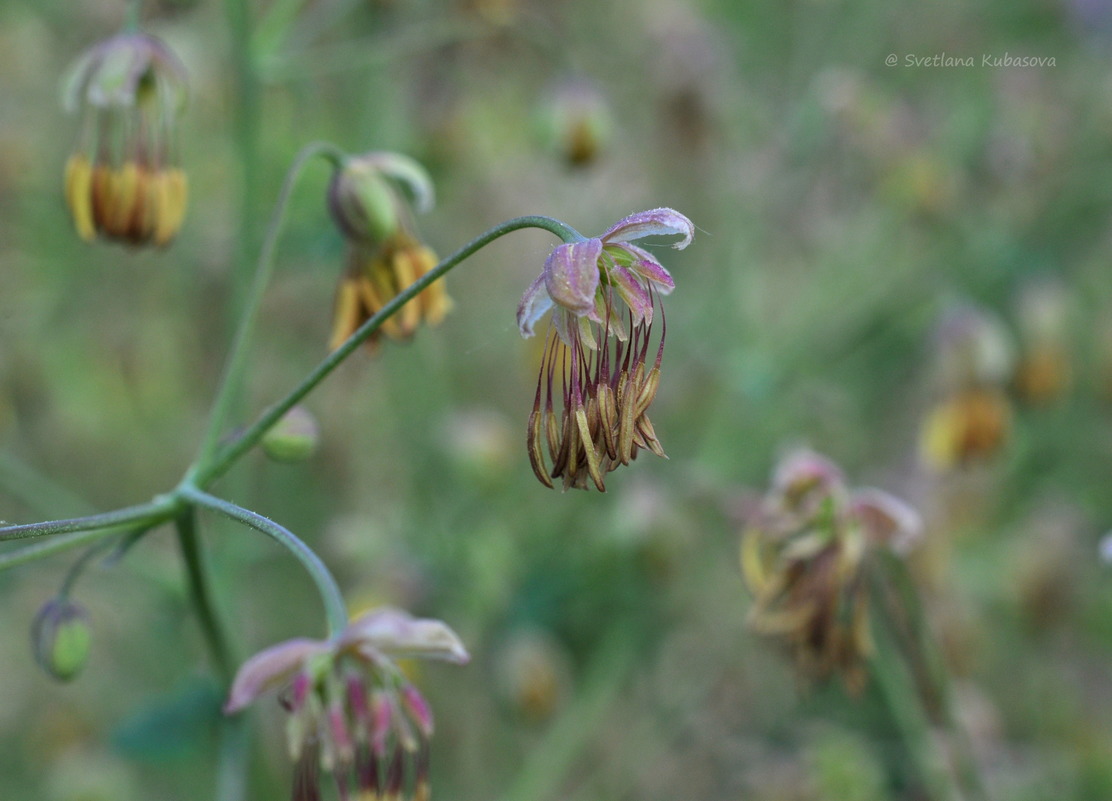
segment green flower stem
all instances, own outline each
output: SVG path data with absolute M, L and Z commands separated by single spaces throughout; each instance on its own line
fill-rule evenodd
M 583 241 L 583 237 L 569 226 L 552 218 L 540 216 L 526 216 L 505 221 L 477 237 L 443 260 L 434 268 L 396 296 L 358 329 L 341 345 L 324 359 L 286 396 L 266 409 L 260 417 L 237 438 L 215 452 L 211 460 L 199 461 L 186 480 L 200 486 L 205 486 L 222 475 L 245 453 L 252 448 L 273 425 L 291 408 L 308 394 L 381 326 L 386 320 L 427 287 L 477 251 L 508 233 L 525 228 L 538 228 L 549 231 L 565 242 Z
M 334 636 L 348 624 L 347 608 L 335 579 L 316 553 L 290 531 L 271 520 L 223 499 L 216 497 L 190 485 L 183 485 L 177 490 L 182 497 L 199 506 L 215 511 L 271 537 L 289 550 L 302 564 L 315 582 L 325 607 L 330 633 Z
M 945 663 L 933 637 L 918 593 L 905 563 L 893 558 L 887 572 L 901 607 L 906 613 L 908 631 L 905 638 L 908 663 L 912 666 L 924 707 L 929 706 L 929 699 L 936 699 L 941 724 L 947 728 L 955 743 L 950 750 L 953 755 L 955 775 L 963 791 L 963 797 L 972 801 L 986 801 L 989 797 L 974 758 L 972 746 L 968 733 L 956 713 L 949 677 Z
M 100 556 L 106 553 L 113 544 L 109 539 L 98 540 L 81 555 L 68 571 L 58 592 L 59 597 L 68 597 L 72 592 L 77 581 L 87 568 Z M 49 541 L 56 542 L 57 538 Z
M 13 550 L 0 555 L 0 572 L 60 553 L 70 549 L 97 542 L 103 538 L 129 530 L 132 526 L 111 526 L 106 528 L 101 528 L 54 536 L 44 541 Z
M 196 525 L 196 511 L 192 507 L 179 514 L 175 521 L 180 549 L 185 563 L 191 599 L 205 638 L 206 643 L 218 672 L 225 683 L 229 686 L 234 678 L 235 660 L 229 646 L 229 639 L 215 608 L 211 583 Z
M 250 342 L 264 293 L 272 274 L 277 243 L 284 225 L 288 203 L 297 180 L 306 164 L 316 156 L 323 156 L 338 164 L 343 155 L 331 144 L 324 142 L 313 142 L 303 148 L 295 157 L 284 180 L 265 240 L 260 253 L 252 286 L 247 297 L 235 338 L 209 418 L 208 425 L 196 463 L 202 463 L 212 455 L 235 402 L 245 369 Z
M 0 527 L 0 541 L 33 538 L 52 535 L 112 529 L 150 527 L 170 519 L 178 509 L 180 501 L 175 494 L 159 496 L 147 503 L 99 514 L 82 517 L 29 524 L 15 525 Z
M 915 769 L 924 785 L 926 796 L 931 801 L 953 801 L 958 798 L 949 776 L 940 769 L 933 758 L 935 746 L 931 736 L 929 722 L 922 707 L 916 698 L 914 683 L 902 661 L 886 614 L 874 612 L 872 626 L 876 650 L 870 661 L 871 674 L 876 682 L 881 696 L 903 740 L 907 752 L 915 764 Z

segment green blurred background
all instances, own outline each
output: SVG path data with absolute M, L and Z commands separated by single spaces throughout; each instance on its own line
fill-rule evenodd
M 335 570 L 354 609 L 387 602 L 447 620 L 473 650 L 469 668 L 422 667 L 417 678 L 436 710 L 433 792 L 456 801 L 575 799 L 914 799 L 914 777 L 885 713 L 871 693 L 853 702 L 836 686 L 800 694 L 784 656 L 744 629 L 748 601 L 735 564 L 739 522 L 786 445 L 808 443 L 844 465 L 855 482 L 893 490 L 924 512 L 928 537 L 915 566 L 995 799 L 1112 799 L 1112 593 L 1097 544 L 1112 519 L 1112 3 L 1095 0 L 989 0 L 985 2 L 430 0 L 145 1 L 144 28 L 168 40 L 191 72 L 191 101 L 179 127 L 192 204 L 178 241 L 157 254 L 79 241 L 62 206 L 61 175 L 78 123 L 59 107 L 65 68 L 88 45 L 117 31 L 126 10 L 117 0 L 1 0 L 0 38 L 0 518 L 21 523 L 137 503 L 174 485 L 194 452 L 269 211 L 293 153 L 313 138 L 350 150 L 395 149 L 420 159 L 435 177 L 439 205 L 419 225 L 441 255 L 509 216 L 547 213 L 593 235 L 632 211 L 670 205 L 700 227 L 687 251 L 657 250 L 678 284 L 667 303 L 668 343 L 653 421 L 670 460 L 646 456 L 609 477 L 607 494 L 546 491 L 530 473 L 523 435 L 535 385 L 536 345 L 517 336 L 515 305 L 555 242 L 541 231 L 511 235 L 449 275 L 455 311 L 440 328 L 353 358 L 306 402 L 321 424 L 321 449 L 308 463 L 280 466 L 251 453 L 216 490 L 298 532 Z M 0 576 L 0 798 L 67 801 L 203 799 L 213 793 L 218 699 L 171 538 L 161 533 L 84 576 L 77 592 L 94 619 L 94 653 L 78 682 L 59 688 L 34 667 L 26 632 L 76 556 L 59 557 Z M 1015 398 L 1010 436 L 978 463 L 938 476 L 916 456 L 921 419 L 937 400 L 935 323 L 955 302 L 978 304 L 1021 333 L 1016 298 L 1032 281 L 1057 282 L 1065 311 L 1060 357 L 1073 379 L 1041 405 Z M 323 356 L 345 246 L 324 211 L 327 168 L 316 164 L 299 183 L 258 334 L 242 421 L 286 390 Z M 220 598 L 242 657 L 283 638 L 324 634 L 319 600 L 293 560 L 254 533 L 205 517 Z M 569 166 L 559 127 L 561 86 L 590 84 L 610 120 L 593 161 Z M 252 709 L 251 799 L 288 794 L 279 711 Z M 1054 59 L 1041 67 L 983 65 L 1004 55 Z M 934 55 L 974 59 L 974 66 L 910 66 Z

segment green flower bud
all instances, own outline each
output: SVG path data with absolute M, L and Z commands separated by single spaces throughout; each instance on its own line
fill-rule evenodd
M 303 407 L 295 406 L 280 419 L 278 423 L 265 434 L 262 440 L 262 447 L 268 457 L 278 462 L 296 462 L 306 460 L 315 453 L 319 442 L 319 430 L 317 422 L 310 412 Z
M 392 238 L 407 227 L 406 220 L 409 211 L 398 191 L 399 187 L 411 193 L 417 212 L 425 212 L 433 205 L 433 187 L 425 170 L 416 162 L 402 155 L 388 152 L 373 152 L 348 158 L 334 173 L 327 194 L 328 207 L 335 222 L 348 239 L 369 243 L 381 243 Z
M 44 604 L 32 624 L 32 646 L 36 660 L 43 670 L 59 681 L 70 681 L 82 670 L 87 660 L 91 637 L 87 613 L 84 607 L 67 598 L 56 597 Z

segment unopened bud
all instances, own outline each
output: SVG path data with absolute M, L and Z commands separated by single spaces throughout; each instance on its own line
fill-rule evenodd
M 66 598 L 57 597 L 50 600 L 39 611 L 32 625 L 32 644 L 36 660 L 46 672 L 59 681 L 69 681 L 76 677 L 87 661 L 91 637 L 87 614 L 84 607 Z
M 283 462 L 297 462 L 310 458 L 315 452 L 319 443 L 319 427 L 313 415 L 303 407 L 295 406 L 286 413 L 262 438 L 262 447 L 267 456 L 276 461 Z
M 336 224 L 348 238 L 358 241 L 380 243 L 395 236 L 404 226 L 403 216 L 409 212 L 396 188 L 402 186 L 412 195 L 415 208 L 419 212 L 427 211 L 433 205 L 433 186 L 425 170 L 415 161 L 399 154 L 384 152 L 375 152 L 346 159 L 333 175 L 327 194 L 328 207 Z

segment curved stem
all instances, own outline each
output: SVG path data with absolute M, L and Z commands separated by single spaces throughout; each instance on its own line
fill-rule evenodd
M 284 180 L 259 257 L 253 282 L 245 304 L 240 322 L 210 415 L 206 432 L 195 464 L 204 463 L 215 450 L 235 400 L 246 363 L 251 337 L 264 293 L 273 272 L 274 257 L 278 240 L 284 224 L 289 200 L 297 180 L 306 164 L 314 157 L 322 155 L 337 163 L 343 157 L 336 147 L 327 142 L 313 142 L 301 149 L 294 159 Z
M 191 599 L 209 650 L 220 676 L 226 685 L 230 685 L 234 677 L 235 665 L 227 635 L 215 608 L 210 578 L 196 527 L 196 510 L 191 507 L 180 514 L 175 521 L 180 549 L 185 563 Z
M 542 216 L 526 216 L 508 220 L 482 234 L 443 260 L 434 268 L 397 295 L 322 361 L 286 396 L 266 409 L 260 417 L 236 439 L 217 450 L 209 462 L 199 461 L 186 479 L 204 487 L 225 473 L 246 451 L 250 450 L 283 415 L 310 392 L 381 326 L 386 320 L 427 287 L 477 251 L 506 234 L 525 228 L 538 228 L 549 231 L 566 242 L 582 241 L 583 237 L 571 227 L 555 219 Z
M 78 579 L 95 559 L 108 551 L 112 543 L 106 540 L 101 540 L 92 545 L 85 553 L 80 556 L 67 573 L 58 592 L 59 597 L 67 597 L 71 594 Z
M 170 519 L 180 504 L 174 494 L 158 496 L 149 503 L 124 508 L 104 513 L 82 517 L 28 524 L 0 527 L 0 541 L 33 538 L 52 535 L 81 532 L 87 532 L 110 529 L 149 527 Z
M 207 493 L 193 486 L 183 485 L 178 490 L 181 496 L 197 505 L 210 509 L 267 535 L 288 549 L 304 566 L 317 586 L 326 610 L 330 634 L 335 635 L 347 625 L 348 617 L 346 606 L 335 579 L 315 552 L 289 530 L 269 519 L 230 502 Z

